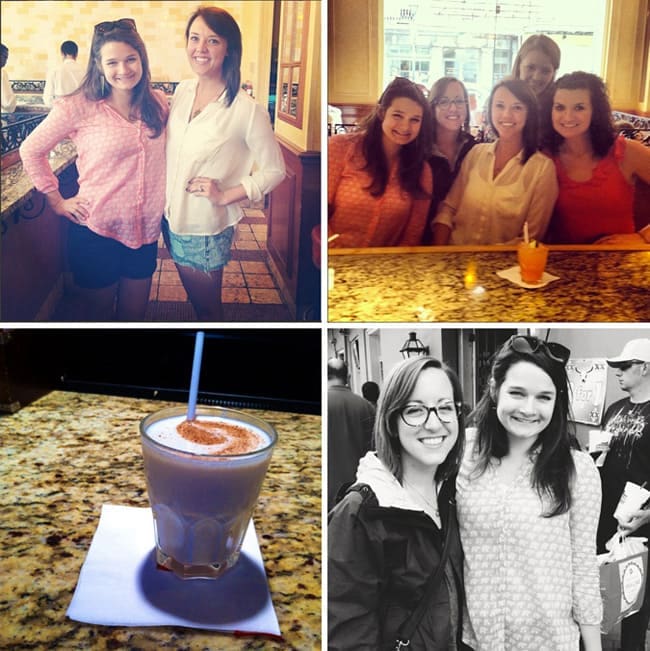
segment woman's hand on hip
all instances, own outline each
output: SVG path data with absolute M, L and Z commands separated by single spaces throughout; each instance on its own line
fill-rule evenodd
M 56 214 L 64 216 L 78 223 L 82 223 L 87 221 L 89 217 L 89 201 L 80 197 L 77 194 L 77 196 L 66 199 L 61 198 L 60 201 L 50 202 L 51 208 Z
M 190 179 L 186 187 L 186 191 L 196 196 L 205 197 L 210 200 L 213 204 L 220 206 L 225 204 L 224 192 L 219 187 L 218 180 L 206 177 L 198 176 Z

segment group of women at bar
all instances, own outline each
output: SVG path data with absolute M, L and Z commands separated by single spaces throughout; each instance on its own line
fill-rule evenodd
M 238 24 L 228 12 L 217 7 L 200 7 L 190 15 L 185 32 L 186 55 L 195 77 L 179 83 L 170 105 L 163 93 L 152 89 L 147 51 L 133 19 L 127 18 L 95 24 L 86 75 L 78 91 L 56 100 L 46 119 L 35 129 L 19 148 L 24 168 L 38 190 L 45 194 L 53 212 L 69 219 L 68 262 L 74 281 L 78 321 L 144 320 L 157 259 L 158 241 L 161 233 L 199 320 L 223 321 L 221 298 L 223 271 L 230 258 L 235 229 L 243 214 L 241 200 L 258 201 L 285 177 L 284 162 L 266 111 L 241 88 L 242 37 Z M 68 137 L 76 145 L 79 191 L 64 198 L 48 160 L 51 150 Z
M 488 141 L 478 143 L 470 132 L 468 91 L 460 80 L 448 76 L 435 81 L 426 99 L 419 87 L 405 78 L 396 78 L 389 84 L 359 131 L 331 136 L 328 143 L 328 230 L 334 247 L 513 244 L 524 238 L 524 224 L 530 238 L 557 244 L 650 243 L 650 228 L 635 225 L 634 190 L 637 179 L 650 183 L 650 148 L 617 135 L 605 83 L 596 75 L 584 72 L 568 73 L 555 80 L 560 63 L 560 48 L 546 35 L 532 35 L 522 45 L 513 65 L 512 75 L 493 86 L 487 105 Z

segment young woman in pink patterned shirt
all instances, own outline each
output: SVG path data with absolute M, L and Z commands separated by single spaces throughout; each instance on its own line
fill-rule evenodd
M 602 608 L 596 552 L 596 535 L 601 499 L 600 479 L 594 463 L 587 453 L 580 451 L 568 427 L 569 407 L 568 383 L 565 365 L 571 352 L 563 346 L 530 336 L 514 335 L 496 352 L 487 389 L 471 417 L 477 428 L 468 432 L 466 452 L 457 479 L 458 520 L 465 559 L 465 588 L 470 625 L 465 632 L 465 641 L 476 650 L 523 651 L 578 651 L 581 637 L 585 651 L 601 651 L 600 626 Z
M 102 22 L 95 26 L 86 76 L 77 92 L 56 100 L 48 116 L 23 143 L 20 150 L 24 168 L 37 190 L 45 194 L 52 210 L 70 220 L 68 245 L 69 261 L 79 299 L 77 320 L 100 321 L 113 319 L 135 321 L 143 319 L 148 301 L 152 275 L 156 267 L 157 247 L 165 198 L 165 127 L 168 110 L 165 94 L 151 89 L 149 64 L 145 46 L 132 19 Z M 68 137 L 76 144 L 79 191 L 75 196 L 64 198 L 59 191 L 59 182 L 49 165 L 48 154 L 55 146 Z
M 337 235 L 331 247 L 375 247 L 420 245 L 425 227 L 432 196 L 433 183 L 431 168 L 426 162 L 431 153 L 433 128 L 431 108 L 420 89 L 407 78 L 397 77 L 385 89 L 376 108 L 359 132 L 331 136 L 328 141 L 328 228 L 330 235 Z

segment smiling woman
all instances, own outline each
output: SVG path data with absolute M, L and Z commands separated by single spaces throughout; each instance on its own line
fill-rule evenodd
M 123 19 L 98 23 L 94 29 L 90 56 L 85 78 L 77 91 L 56 101 L 48 116 L 22 144 L 20 151 L 25 171 L 31 178 L 37 190 L 44 193 L 53 211 L 70 220 L 68 247 L 71 268 L 80 299 L 77 321 L 143 320 L 156 263 L 158 238 L 160 234 L 164 189 L 165 126 L 168 110 L 163 92 L 152 90 L 148 58 L 145 46 L 132 18 Z M 74 196 L 64 199 L 59 190 L 59 181 L 50 168 L 48 156 L 52 149 L 67 137 L 77 146 L 80 191 Z
M 465 649 L 462 643 L 462 556 L 459 543 L 454 500 L 454 482 L 464 443 L 464 425 L 460 384 L 454 372 L 433 357 L 419 357 L 405 360 L 394 367 L 380 392 L 374 430 L 376 449 L 362 458 L 357 473 L 357 482 L 329 514 L 328 589 L 329 625 L 328 648 L 332 650 L 395 648 L 398 641 L 412 649 Z
M 197 78 L 180 82 L 172 101 L 168 129 L 166 202 L 163 223 L 164 238 L 189 298 L 200 320 L 222 321 L 224 317 L 221 295 L 224 269 L 229 261 L 236 227 L 243 217 L 241 200 L 259 201 L 282 181 L 285 175 L 284 161 L 266 111 L 241 89 L 240 70 L 242 54 L 242 37 L 238 24 L 228 12 L 216 7 L 200 7 L 188 19 L 185 33 L 187 58 Z
M 464 159 L 458 175 L 447 196 L 441 204 L 433 223 L 433 244 L 474 245 L 516 243 L 524 239 L 524 223 L 531 239 L 543 239 L 557 194 L 557 182 L 551 161 L 537 150 L 539 123 L 537 102 L 532 91 L 523 80 L 508 79 L 500 82 L 493 88 L 488 105 L 488 118 L 491 126 L 499 137 L 495 143 L 485 143 L 474 146 Z
M 563 76 L 556 82 L 550 119 L 553 125 L 547 127 L 548 149 L 555 163 L 559 185 L 559 195 L 550 229 L 551 242 L 559 243 L 610 244 L 623 243 L 644 244 L 650 241 L 650 227 L 646 224 L 637 231 L 634 214 L 635 186 L 637 179 L 650 184 L 650 149 L 633 140 L 628 140 L 616 135 L 607 89 L 602 79 L 590 73 L 574 72 Z
M 470 644 L 475 648 L 576 650 L 581 637 L 586 651 L 601 651 L 599 626 L 602 612 L 596 549 L 596 536 L 601 492 L 598 471 L 587 453 L 579 451 L 577 442 L 569 427 L 569 391 L 565 365 L 571 352 L 560 344 L 543 341 L 534 336 L 514 335 L 503 344 L 493 357 L 488 385 L 471 418 L 477 427 L 468 438 L 468 446 L 458 477 L 458 513 L 461 539 L 466 559 L 465 570 L 467 605 L 473 630 Z
M 328 139 L 328 229 L 333 247 L 359 247 L 413 245 L 419 244 L 424 230 L 432 192 L 432 175 L 426 160 L 430 154 L 433 129 L 431 109 L 421 90 L 409 80 L 399 77 L 391 82 L 382 94 L 376 107 L 358 132 L 333 136 Z

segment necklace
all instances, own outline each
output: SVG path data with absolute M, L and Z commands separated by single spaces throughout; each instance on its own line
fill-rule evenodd
M 191 120 L 195 118 L 215 99 L 221 96 L 225 89 L 225 85 L 220 88 L 216 94 L 214 93 L 210 95 L 208 100 L 203 102 L 198 102 L 198 91 L 194 103 L 195 107 L 191 114 Z
M 435 504 L 428 499 L 414 486 L 404 478 L 403 481 L 406 486 L 428 507 L 427 511 L 428 510 L 432 511 L 435 515 L 435 519 L 439 520 L 440 516 L 438 508 L 437 499 Z M 434 490 L 434 494 L 437 498 L 436 490 Z

